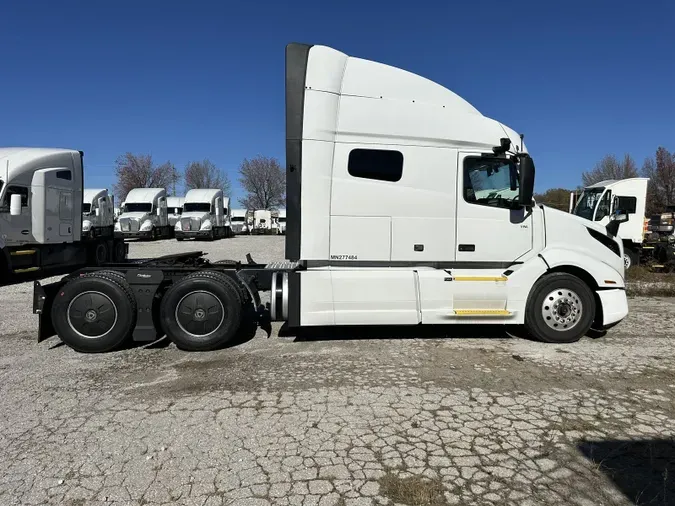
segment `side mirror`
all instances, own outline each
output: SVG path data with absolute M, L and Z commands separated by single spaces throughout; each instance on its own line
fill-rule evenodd
M 606 225 L 606 229 L 609 234 L 613 236 L 617 236 L 620 224 L 629 221 L 629 215 L 626 210 L 620 209 L 615 212 L 610 218 L 610 222 Z
M 520 162 L 519 182 L 520 190 L 518 202 L 521 206 L 532 206 L 535 174 L 535 167 L 532 159 L 528 154 L 522 154 Z
M 22 196 L 19 194 L 12 194 L 10 200 L 10 216 L 17 216 L 21 215 L 21 202 Z

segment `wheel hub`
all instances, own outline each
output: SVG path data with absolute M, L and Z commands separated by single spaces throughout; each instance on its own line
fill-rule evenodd
M 561 288 L 548 294 L 544 300 L 542 306 L 542 316 L 547 325 L 551 328 L 557 331 L 565 331 L 570 329 L 577 325 L 580 320 L 583 313 L 583 306 L 577 293 L 568 289 Z
M 178 326 L 185 332 L 194 337 L 205 337 L 216 331 L 221 325 L 225 317 L 225 311 L 222 303 L 213 293 L 205 291 L 196 291 L 189 293 L 182 298 L 177 305 L 175 315 Z
M 110 298 L 106 295 L 100 292 L 83 292 L 75 297 L 70 303 L 67 309 L 67 320 L 72 329 L 82 337 L 91 338 L 101 338 L 110 332 L 117 322 L 117 308 Z

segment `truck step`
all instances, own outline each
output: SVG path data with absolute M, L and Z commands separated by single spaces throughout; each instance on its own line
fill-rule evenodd
M 12 256 L 20 256 L 31 255 L 36 254 L 37 250 L 32 249 L 30 250 L 19 250 L 10 252 L 11 257 Z
M 498 276 L 463 276 L 452 276 L 451 280 L 461 282 L 504 282 L 508 280 L 508 278 L 502 275 Z
M 24 273 L 33 272 L 40 270 L 40 267 L 28 267 L 30 268 L 14 269 L 13 272 L 15 274 L 20 274 Z
M 512 314 L 510 311 L 502 309 L 458 309 L 453 311 L 456 316 L 509 316 Z

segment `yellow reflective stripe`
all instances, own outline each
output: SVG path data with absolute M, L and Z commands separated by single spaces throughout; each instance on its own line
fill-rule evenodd
M 455 314 L 461 316 L 476 316 L 487 315 L 491 316 L 494 315 L 498 315 L 502 316 L 511 315 L 511 312 L 506 310 L 490 309 L 459 309 L 454 311 Z
M 16 256 L 31 255 L 36 253 L 36 250 L 20 250 L 18 251 L 14 251 L 10 252 L 11 257 L 12 256 Z
M 20 273 L 33 272 L 41 269 L 38 267 L 31 267 L 29 268 L 21 269 L 17 269 L 13 270 L 13 272 L 18 274 Z
M 504 276 L 456 276 L 452 278 L 455 281 L 479 281 L 477 282 L 486 281 L 496 281 L 494 282 L 502 281 L 506 281 L 509 279 Z

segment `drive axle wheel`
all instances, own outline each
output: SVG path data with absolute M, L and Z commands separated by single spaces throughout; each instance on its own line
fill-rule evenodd
M 189 275 L 175 283 L 167 292 L 163 298 L 160 307 L 160 318 L 162 327 L 168 338 L 181 348 L 190 351 L 206 351 L 219 348 L 227 344 L 236 334 L 241 324 L 243 304 L 235 282 L 225 275 L 214 271 L 204 271 Z
M 131 289 L 119 273 L 113 273 L 108 270 L 72 279 L 59 292 L 52 307 L 51 316 L 55 331 L 66 344 L 77 351 L 84 352 L 106 352 L 117 348 L 130 337 L 136 322 L 136 306 Z
M 527 303 L 525 318 L 525 326 L 532 335 L 541 341 L 555 343 L 567 343 L 577 341 L 587 333 L 591 326 L 595 317 L 596 303 L 591 289 L 581 280 L 575 276 L 565 273 L 553 273 L 539 279 L 533 288 Z

